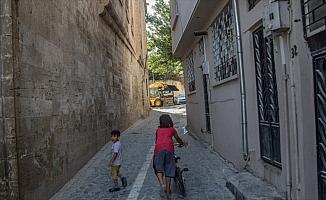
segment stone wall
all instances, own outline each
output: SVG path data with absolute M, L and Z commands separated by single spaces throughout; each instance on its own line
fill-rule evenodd
M 0 7 L 0 199 L 18 199 L 18 177 L 17 154 L 17 142 L 15 110 L 16 98 L 14 94 L 15 82 L 14 72 L 17 67 L 17 63 L 18 59 L 14 52 L 18 49 L 17 34 L 17 22 L 15 14 L 16 10 L 15 4 L 10 0 L 2 0 Z
M 17 64 L 10 73 L 14 80 L 11 87 L 12 100 L 11 107 L 13 113 L 9 116 L 17 124 L 14 133 L 15 159 L 18 163 L 19 198 L 28 200 L 47 199 L 68 181 L 110 138 L 109 134 L 112 129 L 125 129 L 141 117 L 147 115 L 148 108 L 147 94 L 146 41 L 144 18 L 144 1 L 114 0 L 83 0 L 77 1 L 55 0 L 5 0 L 18 8 L 16 12 L 12 12 L 12 16 L 17 17 L 18 27 L 12 27 L 13 32 L 18 29 L 16 40 L 12 39 L 13 54 L 17 59 Z M 2 130 L 11 122 L 7 122 L 1 126 L 0 137 L 0 148 L 5 149 L 0 156 L 0 164 L 8 165 L 9 161 L 8 146 L 1 147 L 1 144 L 7 145 L 11 143 L 2 139 L 7 136 Z M 7 108 L 4 102 L 5 81 L 1 81 L 2 110 Z M 6 185 L 1 184 L 0 196 L 5 185 L 7 198 L 12 199 L 18 198 L 7 196 L 10 191 L 17 193 Z M 0 178 L 5 177 L 6 181 L 1 183 L 8 183 L 6 171 L 2 170 L 0 174 Z M 4 118 L 2 111 L 0 116 L 2 123 Z M 2 71 L 1 80 L 6 80 Z

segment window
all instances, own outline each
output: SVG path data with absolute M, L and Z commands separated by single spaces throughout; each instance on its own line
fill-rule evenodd
M 219 15 L 215 21 L 212 26 L 213 31 L 212 36 L 213 34 L 213 50 L 212 48 L 213 53 L 215 70 L 215 78 L 217 82 L 227 79 L 237 74 L 237 67 L 236 48 L 235 37 L 234 16 L 233 10 L 231 4 L 228 4 Z
M 259 128 L 260 144 L 261 156 L 264 161 L 281 168 L 281 158 L 280 135 L 279 110 L 277 85 L 275 69 L 273 49 L 273 39 L 264 37 L 263 26 L 253 33 L 254 43 L 254 53 L 256 73 L 257 95 L 258 116 L 259 122 Z
M 187 57 L 185 61 L 185 65 L 187 69 L 188 86 L 189 91 L 191 92 L 196 90 L 195 83 L 195 74 L 194 67 L 193 52 L 191 52 L 188 57 Z
M 326 24 L 326 1 L 324 0 L 303 0 L 303 9 L 304 13 L 303 16 L 306 36 L 308 37 L 316 34 L 320 32 L 325 30 Z
M 260 0 L 248 0 L 249 8 L 249 10 L 253 9 L 258 3 Z
M 205 54 L 204 43 L 203 39 L 201 39 L 198 44 L 199 51 L 199 55 L 202 56 L 206 55 Z
M 316 113 L 316 118 L 317 140 L 317 150 L 318 182 L 319 196 L 319 200 L 326 200 L 326 161 L 325 163 L 326 155 L 326 139 L 325 141 L 326 135 L 326 117 L 325 113 L 326 109 L 326 95 L 325 91 L 326 85 L 326 53 L 322 53 L 322 54 L 314 56 L 314 60 L 313 61 L 314 65 L 315 81 L 315 91 Z

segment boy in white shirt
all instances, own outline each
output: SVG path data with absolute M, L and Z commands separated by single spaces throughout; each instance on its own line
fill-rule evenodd
M 115 186 L 108 191 L 113 192 L 115 192 L 120 190 L 120 188 L 118 182 L 118 178 L 120 178 L 122 183 L 122 186 L 125 187 L 127 186 L 127 180 L 126 178 L 122 176 L 120 168 L 121 168 L 122 160 L 122 148 L 120 140 L 120 131 L 116 130 L 113 130 L 111 133 L 111 139 L 113 143 L 111 148 L 112 156 L 109 165 L 111 168 L 111 175 L 114 185 Z

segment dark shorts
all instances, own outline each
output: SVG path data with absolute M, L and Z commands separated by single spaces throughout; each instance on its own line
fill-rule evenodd
M 165 175 L 163 176 L 174 178 L 175 176 L 176 163 L 175 162 L 174 154 L 170 152 L 166 151 L 161 151 L 158 155 L 154 157 L 154 161 L 153 162 L 155 173 L 162 173 Z

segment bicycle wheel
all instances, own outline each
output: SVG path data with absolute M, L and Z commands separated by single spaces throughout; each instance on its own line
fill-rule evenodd
M 180 171 L 180 168 L 177 168 L 176 172 L 175 181 L 178 187 L 179 191 L 180 194 L 185 197 L 186 195 L 185 187 L 184 185 L 184 181 L 182 175 Z

